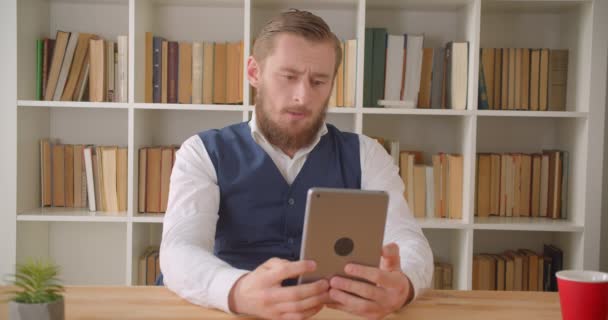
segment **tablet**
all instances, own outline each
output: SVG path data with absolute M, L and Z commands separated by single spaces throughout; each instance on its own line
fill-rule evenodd
M 317 264 L 316 271 L 302 275 L 298 278 L 298 284 L 313 282 L 322 278 L 329 279 L 335 275 L 361 280 L 344 274 L 344 266 L 350 262 L 364 265 L 378 267 L 380 262 L 389 198 L 387 193 L 383 191 L 377 191 L 349 189 L 312 188 L 308 191 L 300 256 L 300 260 L 314 260 Z

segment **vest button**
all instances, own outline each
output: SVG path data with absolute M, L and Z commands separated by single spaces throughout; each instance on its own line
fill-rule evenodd
M 288 200 L 288 204 L 291 206 L 293 206 L 295 204 L 295 200 L 293 198 L 289 198 Z
M 292 245 L 294 243 L 294 239 L 292 238 L 288 238 L 288 244 Z

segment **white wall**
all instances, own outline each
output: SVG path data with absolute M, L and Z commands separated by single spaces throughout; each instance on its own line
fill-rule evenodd
M 16 169 L 16 127 L 17 120 L 16 113 L 16 59 L 16 46 L 11 44 L 16 44 L 16 0 L 1 0 L 0 5 L 0 43 L 5 44 L 0 46 L 0 93 L 0 144 L 3 150 L 9 150 L 13 152 L 3 153 L 0 157 L 0 192 L 1 198 L 0 207 L 0 285 L 3 281 L 5 274 L 14 272 L 16 232 Z
M 608 273 L 608 147 L 608 125 L 605 125 L 604 148 L 604 165 L 603 182 L 602 211 L 603 215 L 602 220 L 601 234 L 600 255 L 600 269 Z M 608 82 L 607 80 L 606 96 L 607 94 L 606 105 L 606 110 L 608 111 Z M 608 112 L 606 112 L 605 116 L 606 124 L 608 124 Z

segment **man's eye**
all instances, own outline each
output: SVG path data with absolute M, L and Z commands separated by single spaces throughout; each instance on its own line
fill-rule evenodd
M 284 78 L 288 80 L 294 80 L 295 78 L 295 76 L 291 75 L 284 75 Z
M 317 81 L 313 81 L 313 85 L 315 86 L 319 86 L 325 83 L 322 81 L 315 80 Z

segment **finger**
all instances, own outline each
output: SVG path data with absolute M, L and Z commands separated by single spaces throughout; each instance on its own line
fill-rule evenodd
M 260 268 L 265 269 L 272 269 L 280 266 L 284 264 L 290 262 L 287 260 L 274 257 L 267 260 L 261 265 L 260 264 Z
M 315 282 L 301 285 L 285 287 L 276 288 L 272 290 L 269 296 L 269 300 L 277 303 L 284 302 L 295 302 L 306 299 L 312 297 L 320 295 L 328 291 L 329 287 L 328 281 L 323 279 Z
M 399 273 L 395 272 L 391 272 L 374 267 L 370 267 L 356 264 L 347 264 L 345 267 L 345 272 L 349 275 L 367 280 L 380 286 L 386 288 L 398 288 L 402 286 L 402 277 Z
M 381 260 L 380 269 L 390 271 L 400 270 L 400 261 L 399 248 L 396 243 L 389 243 L 383 247 Z
M 281 319 L 291 320 L 294 319 L 294 320 L 307 319 L 313 316 L 322 310 L 323 306 L 324 305 L 321 305 L 301 312 L 291 313 L 284 313 L 281 317 Z
M 283 302 L 276 305 L 276 310 L 282 313 L 297 313 L 323 306 L 325 302 L 329 300 L 329 295 L 328 290 L 320 294 L 312 296 L 302 300 Z
M 376 303 L 372 301 L 363 299 L 352 295 L 337 289 L 332 288 L 329 292 L 330 296 L 336 303 L 331 305 L 343 311 L 355 314 L 360 315 L 377 312 L 381 307 Z
M 265 280 L 270 283 L 275 284 L 279 283 L 284 280 L 297 277 L 302 274 L 316 270 L 316 263 L 313 261 L 297 261 L 295 262 L 286 262 L 278 264 L 267 270 L 262 277 Z
M 341 277 L 333 277 L 330 282 L 331 288 L 339 289 L 346 292 L 355 294 L 363 298 L 374 301 L 379 302 L 379 303 L 387 300 L 386 294 L 386 289 L 373 285 L 359 281 L 345 278 Z

